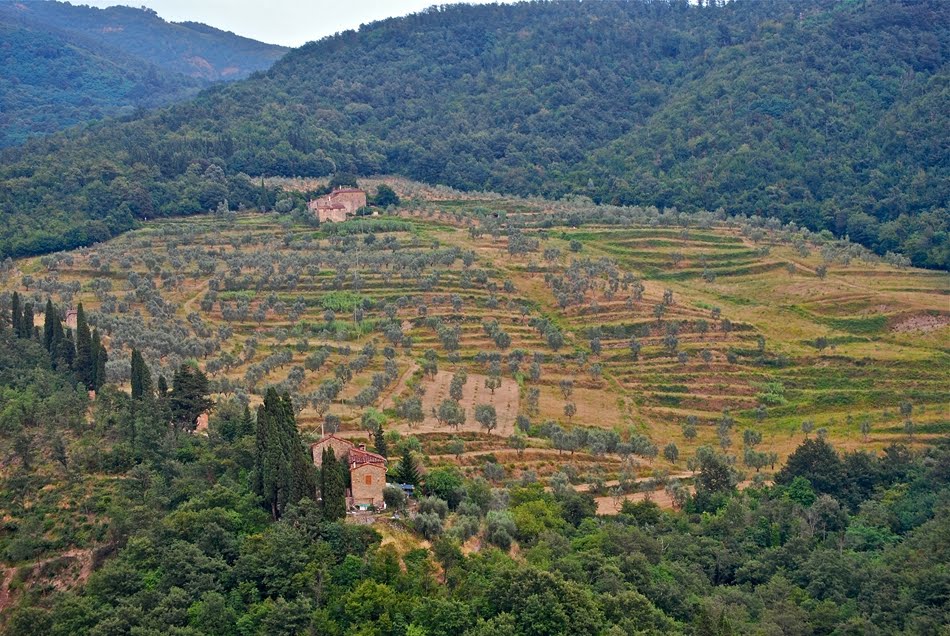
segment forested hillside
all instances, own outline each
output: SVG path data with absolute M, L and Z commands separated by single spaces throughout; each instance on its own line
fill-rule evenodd
M 71 125 L 112 115 L 131 114 L 136 108 L 163 105 L 192 96 L 212 81 L 241 79 L 258 70 L 265 70 L 287 50 L 282 47 L 262 43 L 196 23 L 178 24 L 163 21 L 153 11 L 123 7 L 101 9 L 44 0 L 16 2 L 0 1 L 0 62 L 5 70 L 0 78 L 0 146 L 17 144 L 32 136 L 52 133 Z
M 950 5 L 939 0 L 854 2 L 773 0 L 697 6 L 685 2 L 531 3 L 497 6 L 451 6 L 373 24 L 296 49 L 262 76 L 205 93 L 192 102 L 137 119 L 33 145 L 24 156 L 6 156 L 0 174 L 8 185 L 3 202 L 7 230 L 0 237 L 0 251 L 20 255 L 77 244 L 89 223 L 126 210 L 133 216 L 194 212 L 193 199 L 163 196 L 167 186 L 214 162 L 229 174 L 322 175 L 345 168 L 362 174 L 393 173 L 463 188 L 553 196 L 585 194 L 597 201 L 765 215 L 854 238 L 881 253 L 901 250 L 920 266 L 946 267 L 949 261 L 946 206 L 950 185 L 947 61 L 950 50 Z M 81 180 L 60 179 L 62 173 L 84 174 Z M 110 222 L 111 232 L 128 225 Z M 88 190 L 102 194 L 93 204 Z

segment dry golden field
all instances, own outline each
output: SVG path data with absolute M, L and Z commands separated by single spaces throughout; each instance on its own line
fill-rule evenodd
M 918 442 L 949 431 L 950 281 L 947 274 L 872 262 L 839 243 L 818 244 L 785 229 L 648 213 L 614 225 L 584 216 L 590 205 L 467 195 L 396 181 L 404 202 L 395 215 L 318 228 L 279 215 L 250 213 L 156 221 L 108 243 L 75 252 L 19 261 L 1 283 L 41 302 L 83 303 L 111 347 L 110 379 L 127 382 L 129 348 L 138 347 L 158 375 L 191 358 L 206 370 L 219 397 L 238 396 L 256 404 L 267 385 L 279 385 L 294 396 L 301 428 L 312 438 L 328 425 L 351 437 L 369 437 L 360 425 L 368 409 L 382 412 L 391 438 L 414 438 L 434 463 L 451 462 L 475 472 L 488 460 L 498 460 L 512 477 L 530 470 L 542 478 L 568 465 L 594 482 L 684 470 L 698 445 L 722 446 L 743 461 L 746 446 L 780 461 L 808 434 L 824 434 L 841 448 L 880 448 L 895 440 Z M 456 429 L 440 423 L 436 413 L 457 370 L 469 374 L 460 403 L 466 422 Z M 497 427 L 489 432 L 474 419 L 477 404 L 492 404 L 497 411 Z M 570 436 L 573 430 L 610 430 L 610 436 Z M 413 399 L 420 400 L 421 418 L 407 417 Z M 492 375 L 501 378 L 494 393 L 485 383 Z M 571 213 L 582 223 L 558 223 Z

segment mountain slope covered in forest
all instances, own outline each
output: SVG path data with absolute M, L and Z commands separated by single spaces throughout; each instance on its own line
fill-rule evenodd
M 432 183 L 521 194 L 582 195 L 604 202 L 766 215 L 856 239 L 880 253 L 902 251 L 920 266 L 945 267 L 950 263 L 946 206 L 950 188 L 950 162 L 945 131 L 950 127 L 947 60 L 950 55 L 950 6 L 937 0 L 860 2 L 771 0 L 698 7 L 685 2 L 551 3 L 440 7 L 405 18 L 382 21 L 296 49 L 265 74 L 206 92 L 192 102 L 130 121 L 34 145 L 25 163 L 9 156 L 0 167 L 0 179 L 16 179 L 22 190 L 3 201 L 11 230 L 0 235 L 0 252 L 17 255 L 78 245 L 128 228 L 136 216 L 185 214 L 207 208 L 204 199 L 228 196 L 216 183 L 204 183 L 216 193 L 207 198 L 184 186 L 214 162 L 228 173 L 322 176 L 337 171 L 399 174 Z M 74 183 L 57 178 L 64 171 L 100 176 Z M 92 202 L 86 192 L 91 186 L 102 195 Z
M 121 6 L 103 9 L 42 0 L 24 2 L 0 2 L 0 32 L 3 44 L 0 54 L 4 72 L 0 80 L 0 145 L 15 145 L 34 135 L 50 134 L 70 125 L 107 116 L 132 113 L 137 107 L 151 107 L 171 103 L 193 95 L 213 81 L 241 79 L 256 71 L 265 70 L 287 50 L 282 47 L 262 43 L 195 23 L 177 24 L 164 21 L 152 11 Z

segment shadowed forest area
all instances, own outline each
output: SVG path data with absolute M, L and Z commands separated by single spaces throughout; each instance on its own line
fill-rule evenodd
M 878 253 L 901 252 L 917 266 L 947 268 L 947 219 L 947 57 L 950 50 L 950 7 L 940 0 L 853 2 L 829 0 L 705 3 L 676 2 L 569 2 L 437 7 L 413 16 L 379 22 L 295 49 L 264 74 L 210 90 L 184 104 L 32 143 L 0 157 L 1 255 L 23 256 L 90 244 L 129 229 L 138 219 L 209 212 L 221 204 L 250 206 L 238 176 L 325 176 L 341 170 L 366 175 L 397 174 L 427 183 L 521 195 L 588 196 L 596 202 L 771 217 L 857 241 Z

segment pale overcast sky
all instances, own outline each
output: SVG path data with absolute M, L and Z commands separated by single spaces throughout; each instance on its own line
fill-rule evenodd
M 163 19 L 176 22 L 194 21 L 266 42 L 291 46 L 299 46 L 309 41 L 349 29 L 357 29 L 359 25 L 388 17 L 407 15 L 437 4 L 453 4 L 454 2 L 427 0 L 130 0 L 71 0 L 75 3 L 101 7 L 124 5 L 154 9 Z M 495 0 L 466 0 L 472 4 L 484 4 Z

